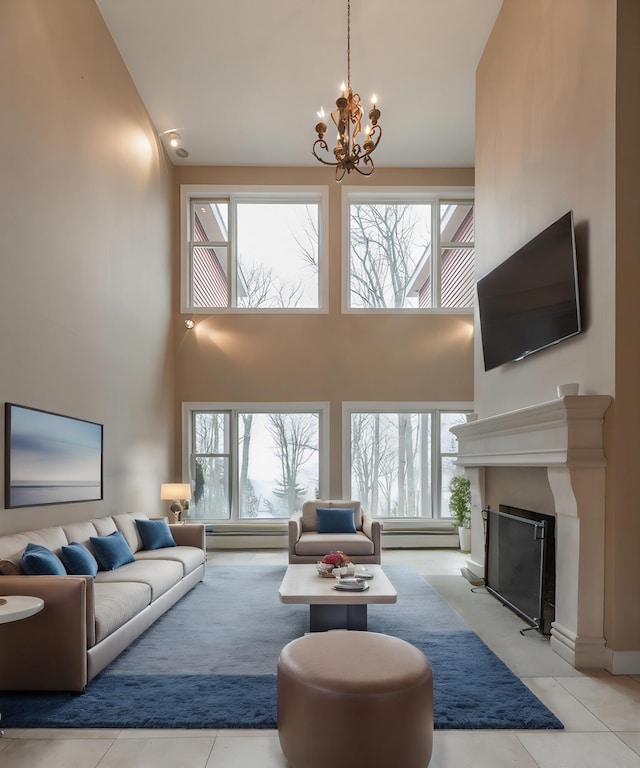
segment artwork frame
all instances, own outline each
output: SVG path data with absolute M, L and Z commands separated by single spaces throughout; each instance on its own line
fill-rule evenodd
M 39 409 L 5 402 L 5 456 L 4 460 L 5 480 L 5 509 L 103 500 L 103 425 L 98 423 Z

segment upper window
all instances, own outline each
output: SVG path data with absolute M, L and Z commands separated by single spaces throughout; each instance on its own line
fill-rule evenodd
M 371 193 L 346 191 L 348 229 L 347 246 L 347 310 L 371 310 L 444 309 L 467 310 L 472 308 L 474 296 L 474 205 L 471 199 L 445 200 L 437 196 L 414 193 L 400 198 L 391 191 Z
M 183 292 L 182 311 L 190 312 L 251 311 L 310 311 L 323 309 L 324 294 L 325 256 L 324 214 L 326 190 L 316 188 L 286 189 L 279 188 L 223 189 L 215 187 L 183 187 Z

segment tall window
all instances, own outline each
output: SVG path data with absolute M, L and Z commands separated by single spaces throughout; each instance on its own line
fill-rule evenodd
M 190 517 L 205 520 L 247 520 L 287 518 L 301 507 L 306 498 L 318 498 L 322 484 L 321 478 L 325 463 L 323 427 L 325 406 L 295 408 L 284 404 L 272 407 L 243 405 L 239 407 L 199 404 L 187 406 L 185 416 L 189 432 L 189 465 L 194 497 L 190 509 Z
M 182 190 L 185 211 L 183 222 L 183 311 L 199 312 L 230 311 L 309 311 L 322 309 L 324 296 L 325 255 L 324 214 L 326 192 L 305 188 L 298 190 L 236 190 L 231 193 L 214 188 L 187 187 Z
M 350 497 L 359 499 L 372 516 L 384 518 L 449 518 L 449 484 L 452 476 L 459 473 L 454 463 L 457 452 L 457 440 L 448 427 L 464 422 L 466 412 L 414 407 L 399 408 L 397 404 L 372 408 L 370 404 L 351 404 L 346 406 L 346 418 L 349 434 L 345 453 L 348 457 L 348 472 L 351 486 Z
M 472 200 L 444 200 L 438 197 L 415 194 L 399 198 L 391 192 L 373 193 L 346 191 L 348 230 L 347 309 L 386 310 L 421 309 L 470 309 L 473 303 L 474 291 L 474 232 Z

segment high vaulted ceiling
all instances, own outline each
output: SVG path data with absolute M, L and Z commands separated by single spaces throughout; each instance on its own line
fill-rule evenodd
M 311 152 L 320 106 L 328 113 L 335 105 L 341 82 L 347 79 L 347 0 L 197 0 L 95 0 L 98 5 L 159 134 L 177 131 L 190 157 L 181 160 L 170 148 L 173 163 L 196 165 L 317 166 Z M 361 97 L 367 112 L 373 92 L 377 97 L 383 138 L 374 156 L 377 167 L 473 166 L 475 69 L 503 0 L 351 0 L 351 86 Z M 331 128 L 326 136 L 332 148 L 334 133 Z

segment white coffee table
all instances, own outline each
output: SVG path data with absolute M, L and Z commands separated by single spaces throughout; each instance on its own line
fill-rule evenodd
M 11 595 L 9 596 L 0 596 L 0 624 L 16 621 L 26 618 L 35 614 L 42 610 L 44 606 L 44 601 L 40 598 L 31 596 Z M 0 737 L 4 736 L 4 732 L 0 729 Z
M 287 604 L 310 604 L 310 632 L 325 631 L 331 629 L 367 630 L 367 605 L 372 604 L 389 604 L 397 602 L 397 593 L 380 565 L 366 565 L 367 570 L 374 576 L 367 581 L 369 588 L 362 592 L 339 591 L 332 588 L 337 580 L 319 576 L 315 564 L 293 564 L 288 567 L 279 589 L 280 602 Z

